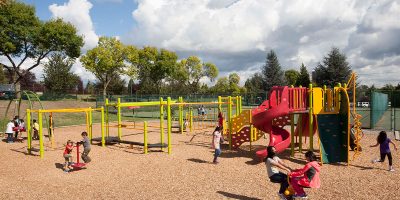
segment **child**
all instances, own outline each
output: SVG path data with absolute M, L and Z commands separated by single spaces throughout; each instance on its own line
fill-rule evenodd
M 279 171 L 277 168 L 279 168 L 288 172 L 290 172 L 290 168 L 277 156 L 276 155 L 276 151 L 275 147 L 271 146 L 267 146 L 267 157 L 265 160 L 268 176 L 271 182 L 276 183 L 281 183 L 280 188 L 278 194 L 281 199 L 286 199 L 284 193 L 287 188 L 289 185 L 287 179 L 287 175 Z
M 33 138 L 31 139 L 36 140 L 40 139 L 39 138 L 38 132 L 39 130 L 39 125 L 35 119 L 33 121 Z
M 70 163 L 72 159 L 72 153 L 71 155 L 73 148 L 73 142 L 70 140 L 68 140 L 64 151 L 63 156 L 65 160 L 64 168 L 64 172 L 69 172 L 69 170 L 73 169 L 70 165 Z
M 16 141 L 18 139 L 18 135 L 20 131 L 19 128 L 19 124 L 15 119 L 14 122 L 14 127 L 15 137 L 14 137 Z
M 375 147 L 379 145 L 380 145 L 380 156 L 381 156 L 380 160 L 374 160 L 372 161 L 373 163 L 378 162 L 384 162 L 386 155 L 387 155 L 389 162 L 389 171 L 393 172 L 394 170 L 393 166 L 392 165 L 392 157 L 389 143 L 393 144 L 395 150 L 397 151 L 397 149 L 396 144 L 391 141 L 387 136 L 387 134 L 385 131 L 381 131 L 378 136 L 377 139 L 377 143 L 374 145 L 369 146 L 371 147 Z
M 16 138 L 20 140 L 18 141 L 22 142 L 23 138 L 22 137 L 22 132 L 26 131 L 25 124 L 23 119 L 20 119 L 19 130 L 19 134 L 20 132 L 19 137 L 20 138 Z
M 81 157 L 84 162 L 87 163 L 91 162 L 91 158 L 88 155 L 91 150 L 91 147 L 89 138 L 86 136 L 88 136 L 87 132 L 82 132 L 81 135 L 83 138 L 83 140 L 79 142 L 78 141 L 78 145 L 83 144 L 84 149 L 82 154 Z
M 221 137 L 220 128 L 221 127 L 217 126 L 214 131 L 213 133 L 213 137 L 212 146 L 215 150 L 213 162 L 215 164 L 219 163 L 218 161 L 218 157 L 221 153 L 220 144 L 222 142 L 224 142 L 223 138 Z
M 15 126 L 14 121 L 12 120 L 10 120 L 7 124 L 5 133 L 8 135 L 7 138 L 7 143 L 13 143 L 13 130 Z
M 307 159 L 307 163 L 303 168 L 303 169 L 294 170 L 294 172 L 290 173 L 289 172 L 289 177 L 291 177 L 291 184 L 295 192 L 294 198 L 307 198 L 307 196 L 303 188 L 303 187 L 318 188 L 320 187 L 320 180 L 319 176 L 320 170 L 320 166 L 316 160 L 317 160 L 316 156 L 315 155 L 312 151 L 308 151 L 305 153 L 306 161 Z

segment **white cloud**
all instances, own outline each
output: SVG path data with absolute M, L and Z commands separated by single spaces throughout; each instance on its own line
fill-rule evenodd
M 65 3 L 62 5 L 53 4 L 49 6 L 49 10 L 50 10 L 54 18 L 61 18 L 66 21 L 72 23 L 77 29 L 79 34 L 84 36 L 84 40 L 85 44 L 83 50 L 85 51 L 92 48 L 96 46 L 98 41 L 98 36 L 95 32 L 92 20 L 89 12 L 93 5 L 87 0 L 69 0 L 68 3 Z
M 356 71 L 360 71 L 360 79 L 370 83 L 375 80 L 377 86 L 388 82 L 376 77 L 376 69 L 400 72 L 400 40 L 397 39 L 400 34 L 400 25 L 399 20 L 400 6 L 398 1 L 394 0 L 375 1 L 371 0 L 362 1 L 348 0 L 339 1 L 329 0 L 314 1 L 310 0 L 299 1 L 295 0 L 280 1 L 274 0 L 225 0 L 221 1 L 205 0 L 137 0 L 138 8 L 131 13 L 136 23 L 135 27 L 131 33 L 122 40 L 139 45 L 152 45 L 178 51 L 180 55 L 197 54 L 207 61 L 215 62 L 222 73 L 236 71 L 245 75 L 252 70 L 246 68 L 258 66 L 265 61 L 266 50 L 274 49 L 278 55 L 282 66 L 286 68 L 299 68 L 301 63 L 306 64 L 310 72 L 333 46 L 340 48 L 348 57 L 350 63 Z M 399 78 L 393 77 L 392 83 L 398 83 Z

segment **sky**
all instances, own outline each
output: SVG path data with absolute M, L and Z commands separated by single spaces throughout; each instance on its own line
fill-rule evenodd
M 260 71 L 268 51 L 274 50 L 283 69 L 298 69 L 303 62 L 311 72 L 333 47 L 339 48 L 347 57 L 352 68 L 358 75 L 361 84 L 380 86 L 389 83 L 397 85 L 400 81 L 400 0 L 365 0 L 361 1 L 351 0 L 302 0 L 156 0 L 21 0 L 35 6 L 38 17 L 43 20 L 60 17 L 76 26 L 78 33 L 84 36 L 85 45 L 82 49 L 82 53 L 96 46 L 99 36 L 113 36 L 118 38 L 124 43 L 139 46 L 151 45 L 177 52 L 180 59 L 193 55 L 199 56 L 203 61 L 215 63 L 220 71 L 220 77 L 236 72 L 241 76 L 241 84 L 254 73 Z M 94 81 L 95 77 L 84 69 L 78 59 L 72 70 L 84 79 Z M 38 68 L 34 72 L 41 78 L 42 69 Z

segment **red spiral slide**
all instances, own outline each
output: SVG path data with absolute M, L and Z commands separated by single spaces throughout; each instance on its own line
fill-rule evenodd
M 270 134 L 270 141 L 269 145 L 276 148 L 277 152 L 281 152 L 290 146 L 291 141 L 289 132 L 283 128 L 285 119 L 287 119 L 289 114 L 288 87 L 273 87 L 271 91 L 269 100 L 264 101 L 260 106 L 252 110 L 252 117 L 253 125 L 258 129 L 262 131 Z M 262 160 L 268 155 L 266 149 L 256 151 L 256 155 Z

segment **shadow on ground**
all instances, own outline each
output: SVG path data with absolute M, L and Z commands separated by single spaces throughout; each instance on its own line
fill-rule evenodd
M 217 191 L 217 193 L 222 195 L 228 198 L 236 199 L 245 200 L 262 200 L 258 198 L 250 197 L 242 195 L 235 194 L 227 192 L 221 191 Z

